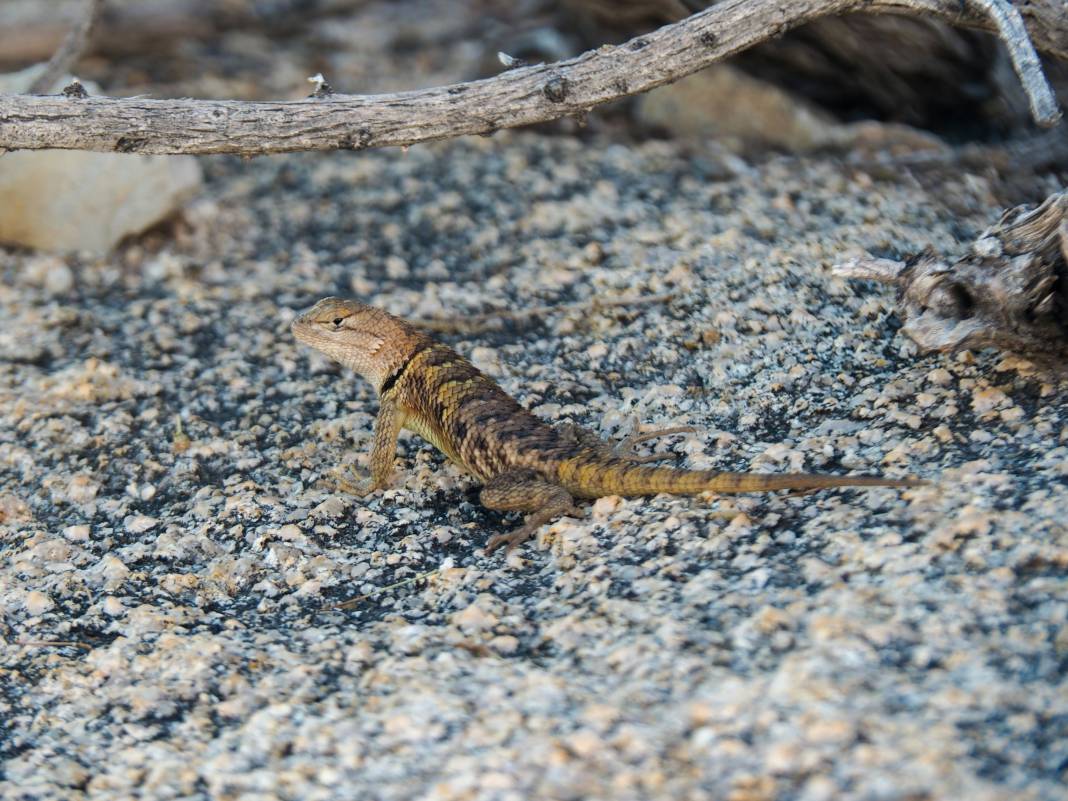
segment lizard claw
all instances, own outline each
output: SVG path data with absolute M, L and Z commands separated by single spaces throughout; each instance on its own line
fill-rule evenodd
M 514 531 L 503 534 L 497 534 L 489 538 L 484 546 L 486 554 L 490 555 L 500 547 L 505 545 L 506 553 L 510 553 L 518 546 L 532 537 L 534 533 L 533 527 L 525 525 Z
M 581 517 L 583 513 L 577 505 L 572 505 L 568 508 L 554 511 L 551 517 L 539 515 L 512 532 L 494 535 L 488 539 L 484 548 L 487 555 L 491 554 L 501 546 L 505 546 L 506 554 L 511 552 L 520 545 L 533 537 L 541 526 L 562 515 Z
M 322 479 L 319 483 L 334 491 L 340 491 L 358 497 L 365 497 L 380 488 L 371 477 L 360 477 L 354 468 L 345 469 L 335 468 L 330 479 Z

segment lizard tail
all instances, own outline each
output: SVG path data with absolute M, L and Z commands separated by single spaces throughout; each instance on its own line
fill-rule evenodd
M 907 487 L 927 485 L 927 481 L 916 479 L 894 479 L 875 476 L 839 476 L 808 474 L 762 474 L 688 470 L 665 467 L 645 467 L 618 462 L 598 462 L 583 460 L 571 460 L 560 467 L 560 482 L 576 497 L 596 498 L 606 495 L 639 496 L 662 493 L 679 494 L 697 494 L 707 491 L 729 494 L 781 490 L 803 490 L 858 486 Z

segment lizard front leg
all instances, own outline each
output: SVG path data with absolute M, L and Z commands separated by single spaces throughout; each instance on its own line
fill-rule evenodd
M 574 510 L 574 500 L 564 487 L 547 480 L 535 471 L 526 469 L 516 469 L 498 475 L 487 481 L 480 493 L 480 502 L 487 508 L 503 511 L 519 511 L 528 515 L 523 525 L 513 532 L 495 535 L 488 540 L 485 547 L 488 554 L 504 544 L 509 551 L 531 537 L 542 525 Z
M 351 481 L 339 479 L 338 483 L 341 488 L 350 493 L 361 497 L 388 486 L 392 474 L 398 439 L 403 423 L 403 416 L 396 402 L 392 400 L 383 400 L 375 423 L 370 458 L 370 477 Z

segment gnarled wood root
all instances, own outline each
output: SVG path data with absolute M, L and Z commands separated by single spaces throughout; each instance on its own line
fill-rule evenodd
M 925 350 L 945 351 L 989 347 L 1021 352 L 1068 353 L 1068 191 L 1053 194 L 1036 208 L 1018 207 L 1008 211 L 973 243 L 968 254 L 951 263 L 928 249 L 905 261 L 871 258 L 856 259 L 833 268 L 837 275 L 891 283 L 899 288 L 898 311 L 904 322 L 903 331 Z

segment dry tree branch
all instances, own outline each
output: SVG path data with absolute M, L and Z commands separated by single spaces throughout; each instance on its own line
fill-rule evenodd
M 82 19 L 70 32 L 48 62 L 44 70 L 31 84 L 28 90 L 28 94 L 37 94 L 50 91 L 58 80 L 67 73 L 86 49 L 93 31 L 101 14 L 104 0 L 86 0 L 86 6 Z
M 80 648 L 92 651 L 94 647 L 86 643 L 74 641 L 54 640 L 24 640 L 17 641 L 13 644 L 23 647 L 37 648 L 50 647 L 73 647 Z
M 1029 101 L 1031 113 L 1036 122 L 1044 127 L 1053 126 L 1060 116 L 1055 97 L 1044 77 L 1038 56 L 1031 44 L 1028 32 L 1020 14 L 1008 0 L 966 0 L 984 13 L 993 24 L 998 36 L 1007 48 L 1013 66 L 1020 79 Z
M 592 107 L 667 84 L 821 16 L 858 11 L 928 15 L 956 23 L 996 30 L 1003 37 L 1040 125 L 1050 126 L 1060 115 L 1019 12 L 1005 0 L 807 0 L 725 0 L 700 13 L 619 46 L 605 46 L 567 61 L 512 69 L 491 79 L 402 93 L 367 96 L 332 95 L 288 102 L 263 102 L 0 96 L 0 149 L 56 148 L 160 154 L 239 154 L 248 156 L 295 151 L 400 146 L 532 124 L 588 112 Z M 1042 40 L 1062 52 L 1068 17 L 1063 10 L 1031 19 Z M 1049 0 L 1035 0 L 1044 9 Z

